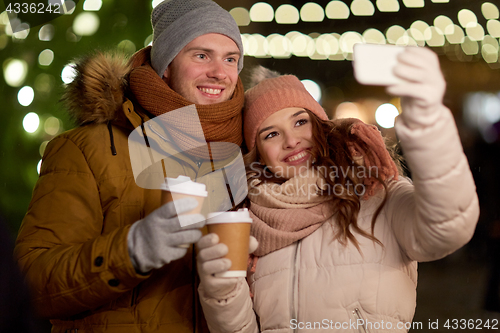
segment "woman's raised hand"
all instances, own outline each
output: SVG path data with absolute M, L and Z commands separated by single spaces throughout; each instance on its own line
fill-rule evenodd
M 446 83 L 442 74 L 438 57 L 434 51 L 424 47 L 407 47 L 406 50 L 398 55 L 398 62 L 393 70 L 395 75 L 401 79 L 401 82 L 387 87 L 386 90 L 389 94 L 402 97 L 402 102 L 403 112 L 402 117 L 409 126 L 417 125 L 427 123 L 431 120 L 433 111 L 442 104 L 443 97 L 446 89 Z

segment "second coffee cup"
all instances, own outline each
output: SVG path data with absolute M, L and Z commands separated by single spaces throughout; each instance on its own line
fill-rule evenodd
M 232 264 L 229 270 L 225 272 L 215 275 L 218 277 L 246 277 L 248 257 L 250 230 L 252 221 L 247 208 L 236 211 L 209 213 L 207 220 L 208 233 L 216 233 L 219 237 L 219 242 L 227 245 L 229 251 L 225 258 L 230 259 Z

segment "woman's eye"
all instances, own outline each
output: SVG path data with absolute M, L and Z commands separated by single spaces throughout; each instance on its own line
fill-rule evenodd
M 301 119 L 296 122 L 296 126 L 301 126 L 307 123 L 309 121 L 306 119 Z
M 279 134 L 276 132 L 273 132 L 269 133 L 269 134 L 265 136 L 264 140 L 266 140 L 270 138 L 274 137 Z

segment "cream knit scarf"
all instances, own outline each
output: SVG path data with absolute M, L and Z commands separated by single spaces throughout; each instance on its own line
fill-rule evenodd
M 331 196 L 321 196 L 316 194 L 318 186 L 323 186 L 322 179 L 310 171 L 290 179 L 283 184 L 251 182 L 249 187 L 250 213 L 253 221 L 251 234 L 258 240 L 259 246 L 253 255 L 259 257 L 287 246 L 309 235 L 315 231 L 335 213 L 334 206 Z

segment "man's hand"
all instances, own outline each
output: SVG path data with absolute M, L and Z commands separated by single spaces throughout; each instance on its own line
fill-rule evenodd
M 183 244 L 194 243 L 198 241 L 202 235 L 200 230 L 205 224 L 205 218 L 200 214 L 190 214 L 181 216 L 186 227 L 181 227 L 178 216 L 195 208 L 198 204 L 197 200 L 192 198 L 186 198 L 167 203 L 154 211 L 145 218 L 133 224 L 129 231 L 127 239 L 128 243 L 128 249 L 131 260 L 136 270 L 142 273 L 146 273 L 153 269 L 158 269 L 172 261 L 183 257 L 188 250 L 179 246 Z M 196 221 L 201 221 L 203 222 L 193 223 Z

